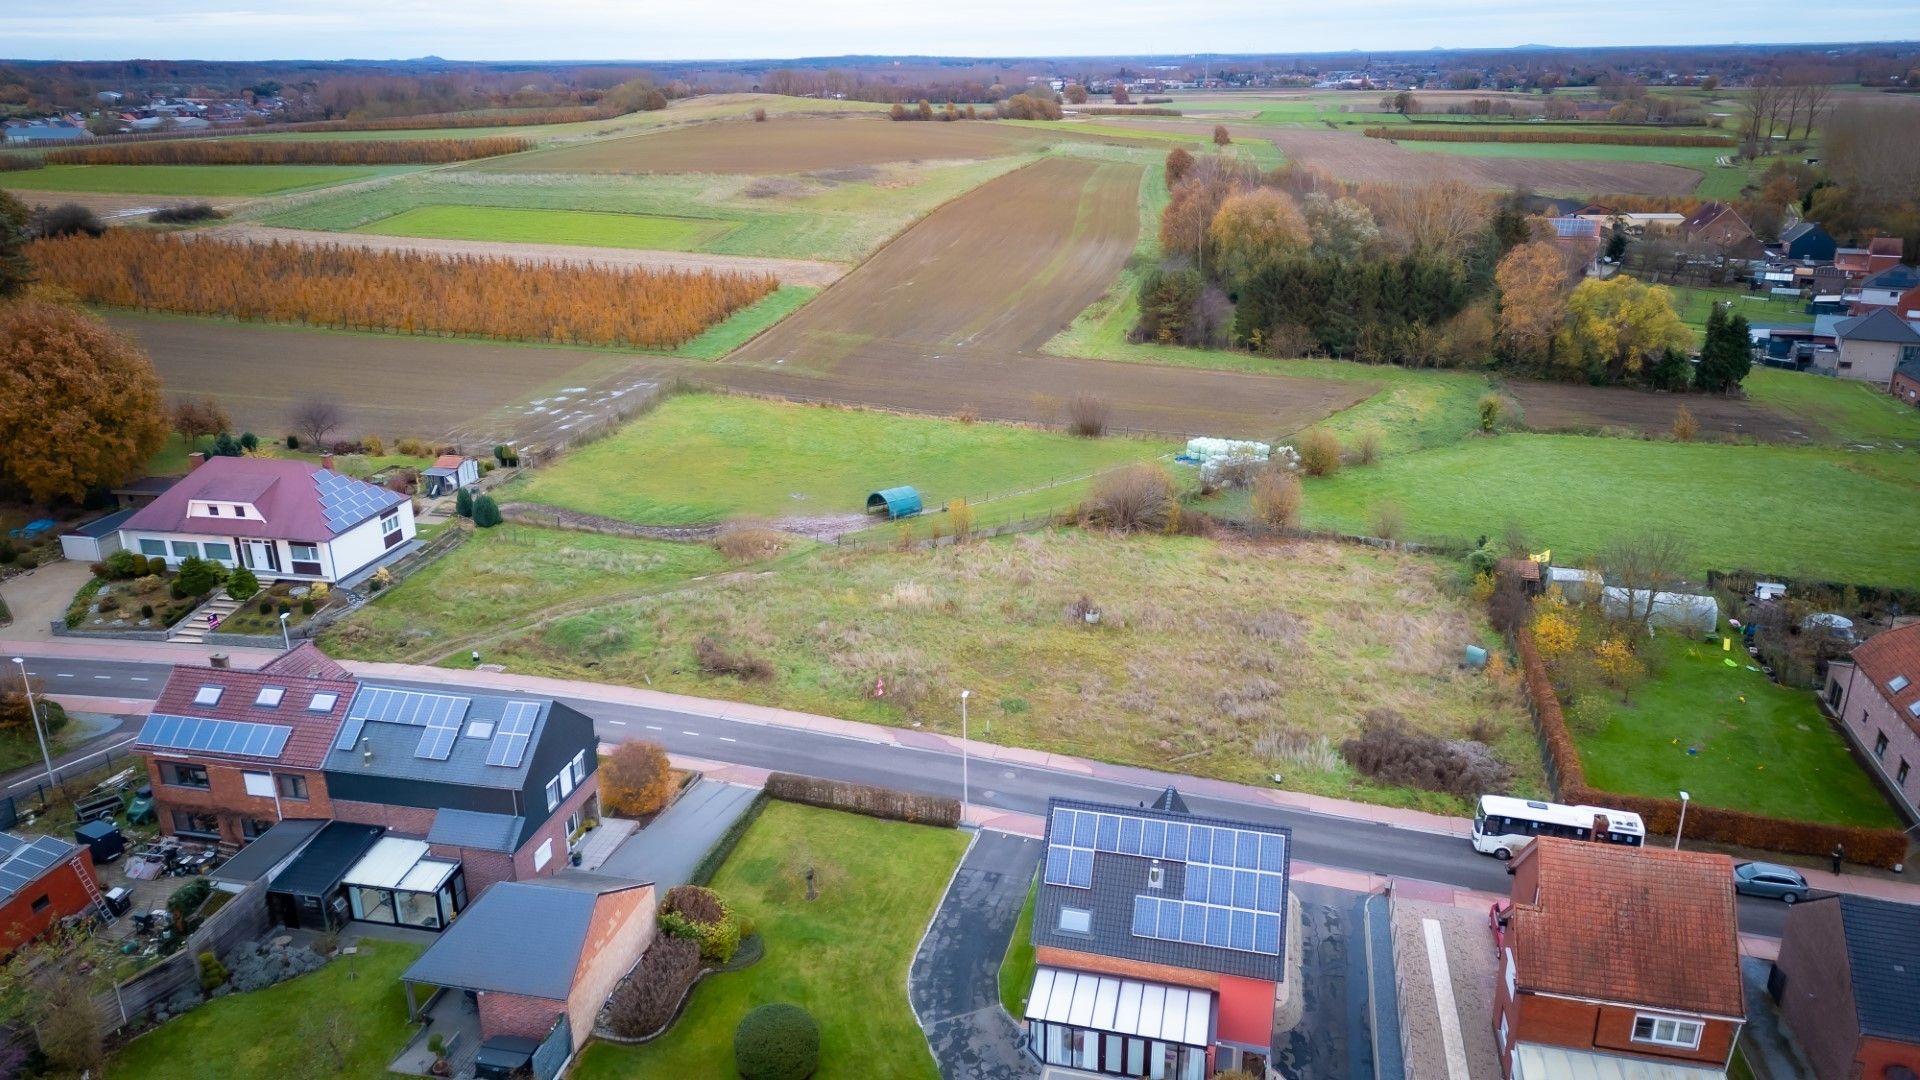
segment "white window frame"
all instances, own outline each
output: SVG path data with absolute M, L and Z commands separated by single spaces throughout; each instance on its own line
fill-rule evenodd
M 396 508 L 383 514 L 380 519 L 381 528 L 383 537 L 392 535 L 402 531 L 398 509 Z
M 559 784 L 560 795 L 563 800 L 571 795 L 575 788 L 571 766 L 562 769 L 556 778 Z
M 284 699 L 285 687 L 266 685 L 258 690 L 254 704 L 255 708 L 278 708 Z
M 1064 906 L 1059 909 L 1057 918 L 1058 928 L 1061 932 L 1079 934 L 1091 934 L 1091 910 Z M 1075 925 L 1069 925 L 1070 916 Z
M 1646 1013 L 1635 1013 L 1631 1040 L 1636 1043 L 1686 1050 L 1695 1050 L 1699 1048 L 1704 1031 L 1704 1022 L 1700 1020 Z M 1647 1025 L 1647 1035 L 1641 1035 L 1642 1024 Z M 1664 1026 L 1666 1033 L 1661 1034 Z
M 549 838 L 543 842 L 534 854 L 534 868 L 536 872 L 544 868 L 551 861 L 553 852 L 553 840 Z
M 575 786 L 583 783 L 586 775 L 584 750 L 576 753 L 569 765 L 569 773 Z
M 138 541 L 140 552 L 147 557 L 158 557 L 163 559 L 167 557 L 167 546 L 164 540 L 148 537 L 141 537 Z
M 547 809 L 550 813 L 558 807 L 562 799 L 561 790 L 561 778 L 557 775 L 546 784 Z

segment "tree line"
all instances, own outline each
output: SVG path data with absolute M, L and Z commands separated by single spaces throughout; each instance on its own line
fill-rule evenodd
M 1734 140 L 1725 136 L 1652 131 L 1627 131 L 1613 130 L 1591 131 L 1493 129 L 1465 126 L 1442 125 L 1421 127 L 1403 126 L 1395 127 L 1371 126 L 1364 129 L 1364 134 L 1370 138 L 1403 141 L 1496 143 L 1553 143 L 1689 147 L 1734 147 Z
M 34 240 L 25 252 L 42 279 L 94 304 L 341 328 L 657 349 L 674 348 L 778 287 L 772 275 L 529 264 L 493 257 L 443 257 L 425 254 L 276 243 L 237 243 L 128 229 L 110 229 L 103 237 L 72 236 Z
M 531 149 L 534 143 L 525 137 L 498 136 L 467 139 L 436 139 L 316 141 L 219 140 L 146 143 L 56 150 L 45 154 L 47 163 L 78 165 L 211 165 L 322 164 L 345 165 L 438 164 L 513 154 Z

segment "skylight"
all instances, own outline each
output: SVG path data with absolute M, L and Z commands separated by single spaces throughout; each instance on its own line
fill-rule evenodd
M 493 721 L 481 721 L 477 720 L 468 725 L 466 736 L 477 738 L 491 738 L 493 733 L 494 725 Z
M 333 709 L 338 699 L 338 694 L 333 692 L 318 692 L 313 695 L 308 706 L 309 711 L 320 712 L 327 712 Z
M 203 685 L 198 690 L 193 700 L 194 704 L 206 706 L 216 705 L 222 696 L 223 688 L 219 686 Z
M 1898 693 L 1903 690 L 1909 685 L 1909 678 L 1903 674 L 1895 676 L 1887 685 L 1887 688 L 1890 693 Z
M 254 703 L 255 707 L 268 708 L 277 708 L 284 696 L 284 688 L 276 686 L 263 686 L 259 690 Z
M 1920 718 L 1920 699 L 1907 705 L 1907 710 L 1912 717 Z

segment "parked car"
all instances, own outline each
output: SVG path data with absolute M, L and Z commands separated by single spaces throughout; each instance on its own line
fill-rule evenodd
M 1735 887 L 1737 893 L 1759 897 L 1779 899 L 1788 905 L 1806 898 L 1809 886 L 1805 878 L 1797 870 L 1775 864 L 1759 862 L 1743 862 L 1734 867 Z

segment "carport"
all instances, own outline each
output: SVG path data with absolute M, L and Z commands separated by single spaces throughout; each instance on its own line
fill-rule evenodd
M 866 502 L 866 512 L 873 514 L 884 513 L 890 520 L 919 514 L 923 510 L 922 498 L 915 488 L 910 486 L 898 486 L 876 491 L 869 495 Z

